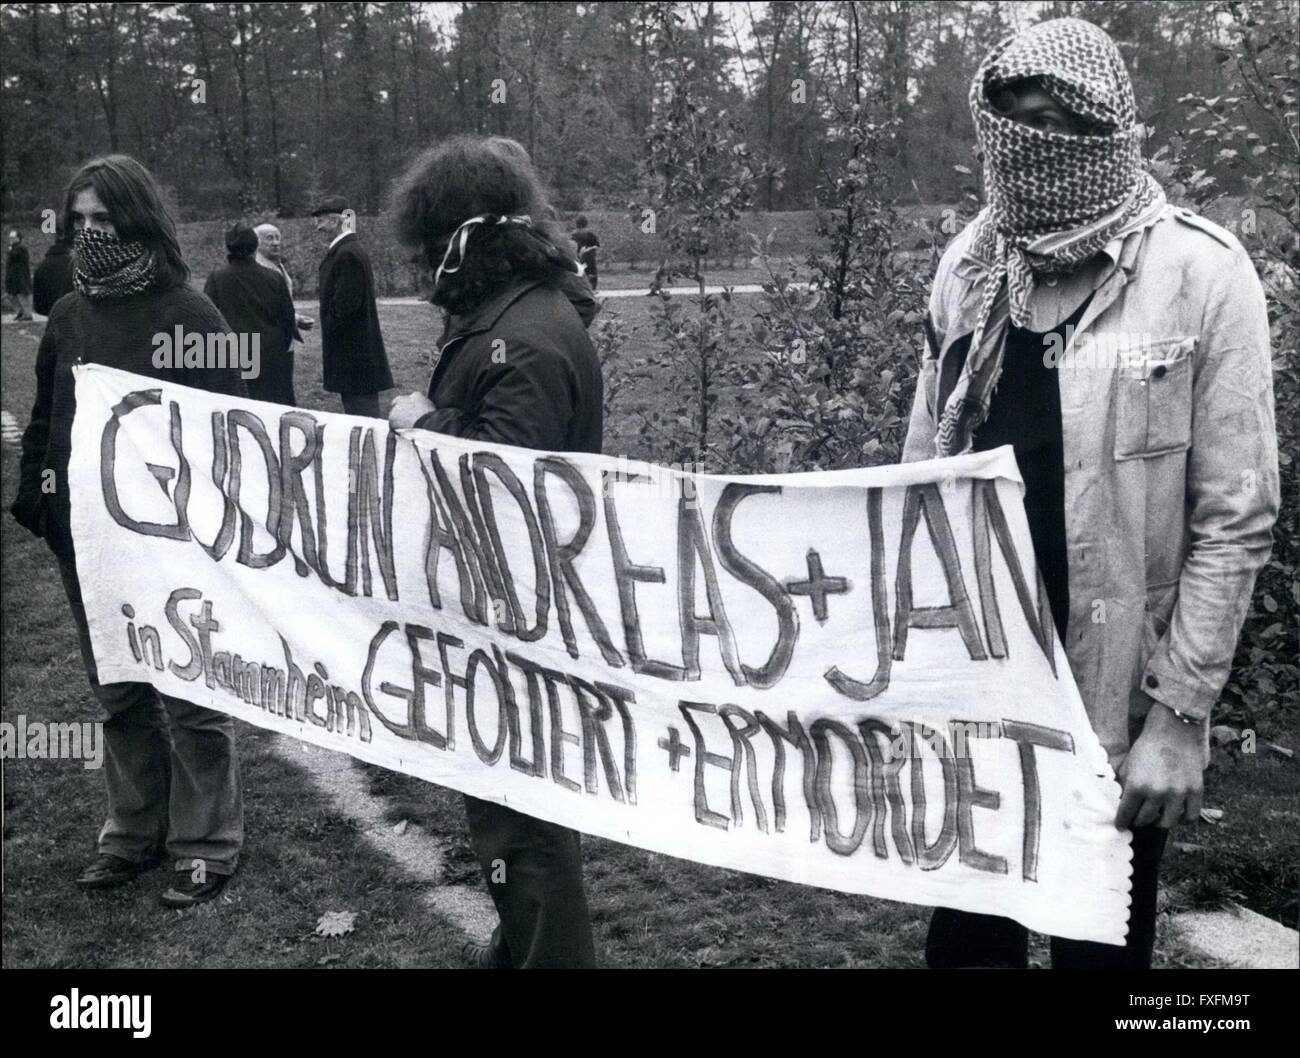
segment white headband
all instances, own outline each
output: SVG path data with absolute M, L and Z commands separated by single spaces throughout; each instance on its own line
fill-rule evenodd
M 472 226 L 488 222 L 488 215 L 481 215 L 469 219 L 461 224 L 452 235 L 441 263 L 435 272 L 434 285 L 435 292 L 443 275 L 458 272 L 464 263 L 466 246 Z M 502 216 L 497 219 L 496 224 L 515 223 L 532 227 L 531 217 L 527 215 Z M 457 262 L 455 267 L 448 267 L 448 261 L 451 255 L 453 248 L 457 248 Z

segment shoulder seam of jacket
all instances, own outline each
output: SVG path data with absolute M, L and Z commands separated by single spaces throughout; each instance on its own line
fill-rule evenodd
M 1174 207 L 1174 216 L 1184 223 L 1209 235 L 1222 245 L 1234 252 L 1240 247 L 1240 243 L 1233 234 L 1211 220 L 1184 207 Z

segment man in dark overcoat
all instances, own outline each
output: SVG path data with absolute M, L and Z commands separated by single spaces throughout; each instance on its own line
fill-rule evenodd
M 355 214 L 341 196 L 333 196 L 322 200 L 313 212 L 317 231 L 331 241 L 318 273 L 324 390 L 340 394 L 345 413 L 380 418 L 379 392 L 394 387 L 379 323 L 371 263 L 355 232 Z

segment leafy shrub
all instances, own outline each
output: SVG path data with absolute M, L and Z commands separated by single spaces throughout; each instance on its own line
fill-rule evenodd
M 1216 719 L 1272 735 L 1278 728 L 1295 732 L 1300 669 L 1296 662 L 1296 630 L 1300 614 L 1300 589 L 1296 578 L 1300 557 L 1300 517 L 1296 457 L 1300 418 L 1300 216 L 1300 122 L 1297 118 L 1297 96 L 1300 77 L 1300 31 L 1287 4 L 1235 3 L 1220 5 L 1227 42 L 1216 54 L 1232 86 L 1227 94 L 1214 97 L 1192 94 L 1179 100 L 1187 112 L 1182 134 L 1155 154 L 1153 164 L 1173 198 L 1215 218 L 1238 236 L 1254 261 L 1266 293 L 1270 322 L 1282 500 L 1270 561 L 1261 572 Z M 1244 197 L 1227 199 L 1221 185 L 1230 181 L 1248 189 Z
M 753 338 L 766 352 L 762 360 L 746 370 L 744 380 L 756 394 L 754 410 L 726 423 L 735 468 L 759 473 L 841 468 L 899 461 L 917 373 L 927 277 L 915 272 L 896 243 L 896 233 L 905 226 L 887 197 L 891 148 L 899 126 L 896 120 L 873 121 L 868 108 L 856 104 L 846 129 L 852 148 L 844 170 L 819 188 L 825 208 L 819 216 L 818 243 L 808 259 L 808 288 L 796 288 L 800 271 L 774 265 L 770 252 L 771 236 L 751 241 L 756 260 L 767 270 L 763 308 L 752 327 Z

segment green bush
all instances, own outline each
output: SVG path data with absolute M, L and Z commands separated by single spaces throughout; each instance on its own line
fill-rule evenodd
M 1181 134 L 1155 154 L 1152 164 L 1173 200 L 1196 209 L 1235 233 L 1252 257 L 1267 295 L 1270 324 L 1282 501 L 1270 559 L 1258 578 L 1252 603 L 1238 643 L 1233 670 L 1216 712 L 1216 721 L 1257 730 L 1264 739 L 1295 733 L 1300 679 L 1295 635 L 1300 618 L 1300 512 L 1296 458 L 1300 404 L 1300 141 L 1297 100 L 1300 77 L 1300 30 L 1285 5 L 1229 4 L 1223 7 L 1224 25 L 1232 47 L 1218 52 L 1230 90 L 1214 98 L 1192 93 L 1179 100 L 1185 115 Z M 1251 108 L 1262 117 L 1263 136 L 1243 123 L 1243 108 Z M 1246 195 L 1223 196 L 1220 184 L 1229 180 L 1248 189 Z

